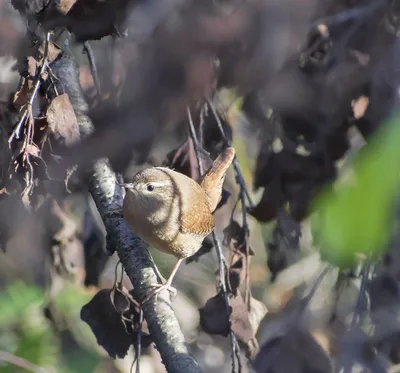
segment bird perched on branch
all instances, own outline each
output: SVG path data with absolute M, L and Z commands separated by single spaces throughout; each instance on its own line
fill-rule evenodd
M 222 188 L 227 170 L 235 157 L 235 148 L 229 147 L 217 157 L 212 166 L 204 175 L 199 183 L 185 175 L 165 167 L 155 167 L 146 169 L 136 174 L 131 183 L 121 184 L 127 191 L 123 206 L 123 213 L 124 217 L 134 232 L 152 247 L 156 248 L 163 252 L 174 255 L 178 260 L 166 283 L 151 285 L 157 289 L 147 297 L 144 302 L 164 289 L 169 289 L 181 262 L 186 258 L 196 253 L 200 248 L 205 237 L 211 233 L 214 227 L 213 213 L 221 198 Z

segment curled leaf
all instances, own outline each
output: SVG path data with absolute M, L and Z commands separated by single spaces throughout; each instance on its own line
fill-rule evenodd
M 223 244 L 228 247 L 231 251 L 246 254 L 246 250 L 245 233 L 243 227 L 239 225 L 239 224 L 236 220 L 232 219 L 227 227 L 223 231 L 224 236 L 223 240 Z M 254 255 L 253 249 L 249 248 L 249 254 Z

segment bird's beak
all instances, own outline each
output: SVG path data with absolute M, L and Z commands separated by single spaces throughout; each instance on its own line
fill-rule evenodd
M 119 186 L 122 187 L 126 189 L 133 190 L 135 187 L 133 183 L 119 183 Z

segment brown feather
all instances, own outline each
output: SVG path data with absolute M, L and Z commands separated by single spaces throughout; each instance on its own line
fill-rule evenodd
M 227 171 L 233 160 L 235 156 L 235 149 L 232 147 L 228 147 L 225 151 L 218 156 L 214 162 L 212 167 L 207 171 L 202 180 L 200 185 L 205 191 L 209 199 L 210 207 L 211 211 L 213 213 L 221 199 L 222 189 L 226 174 Z
M 214 229 L 214 220 L 210 208 L 208 197 L 202 187 L 192 179 L 187 177 L 188 176 L 174 172 L 172 178 L 179 186 L 179 190 L 181 194 L 180 199 L 181 208 L 180 211 L 180 231 L 183 233 L 188 233 L 193 235 L 204 236 L 208 235 Z

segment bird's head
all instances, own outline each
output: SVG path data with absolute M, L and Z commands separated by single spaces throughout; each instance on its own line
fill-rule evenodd
M 166 170 L 160 167 L 152 167 L 144 170 L 138 173 L 133 177 L 132 182 L 119 185 L 126 189 L 126 198 L 131 204 L 134 203 L 136 209 L 146 209 L 146 211 L 155 212 L 153 211 L 167 206 L 174 198 L 175 190 L 175 186 L 171 177 Z M 144 210 L 143 213 L 147 213 Z

